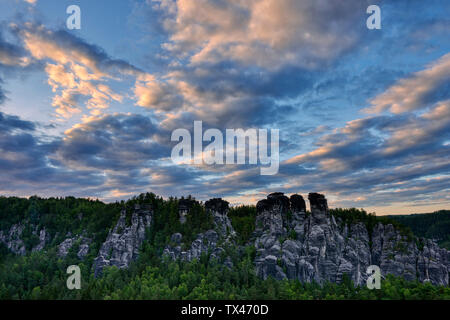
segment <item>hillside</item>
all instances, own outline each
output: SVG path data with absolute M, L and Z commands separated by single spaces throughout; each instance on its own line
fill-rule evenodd
M 433 239 L 435 239 L 439 245 L 450 250 L 450 210 L 441 210 L 431 213 L 404 215 L 397 215 L 389 216 L 389 218 L 394 220 L 411 229 L 414 234 L 419 237 L 423 237 Z
M 448 284 L 449 253 L 430 240 L 418 238 L 391 220 L 373 216 L 361 210 L 349 209 L 329 210 L 325 198 L 318 194 L 309 194 L 310 211 L 306 211 L 306 203 L 300 195 L 294 195 L 289 198 L 280 193 L 271 194 L 256 205 L 231 208 L 221 199 L 212 199 L 203 203 L 191 197 L 184 199 L 169 198 L 165 200 L 148 192 L 121 203 L 106 204 L 99 201 L 69 197 L 44 199 L 35 196 L 28 199 L 0 197 L 0 299 L 450 299 Z M 379 264 L 384 277 L 381 290 L 368 290 L 365 285 L 367 277 L 365 270 L 369 264 Z M 79 265 L 82 273 L 82 289 L 71 291 L 66 288 L 66 268 L 70 265 Z

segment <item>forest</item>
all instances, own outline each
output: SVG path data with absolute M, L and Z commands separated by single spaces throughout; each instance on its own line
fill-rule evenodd
M 347 277 L 340 283 L 301 283 L 296 280 L 286 280 L 280 281 L 270 278 L 263 280 L 256 276 L 253 263 L 256 252 L 254 246 L 248 244 L 255 226 L 256 209 L 253 205 L 230 208 L 229 216 L 237 233 L 237 245 L 226 247 L 226 255 L 232 257 L 233 269 L 205 255 L 190 262 L 174 261 L 162 256 L 163 249 L 170 241 L 170 236 L 175 232 L 182 232 L 184 239 L 192 241 L 198 233 L 210 229 L 213 221 L 200 203 L 195 204 L 186 223 L 181 225 L 178 218 L 178 199 L 172 198 L 165 200 L 151 193 L 142 194 L 127 201 L 107 204 L 97 200 L 68 197 L 43 199 L 38 197 L 22 198 L 0 197 L 0 230 L 6 230 L 15 223 L 24 222 L 27 227 L 22 236 L 27 248 L 27 254 L 23 256 L 13 254 L 4 245 L 0 243 L 0 299 L 203 299 L 382 299 L 450 299 L 450 288 L 415 281 L 409 282 L 402 278 L 389 275 L 382 281 L 381 290 L 370 290 L 365 287 L 358 287 Z M 153 205 L 154 221 L 141 248 L 139 257 L 128 269 L 106 268 L 101 278 L 95 278 L 92 271 L 93 262 L 100 246 L 117 220 L 122 208 L 127 208 L 127 214 L 137 203 Z M 68 232 L 89 234 L 93 239 L 88 255 L 82 261 L 77 257 L 75 245 L 64 259 L 57 255 L 57 246 Z M 439 225 L 448 219 L 448 212 L 415 216 L 414 223 L 409 222 L 403 227 L 406 233 L 412 231 L 432 237 L 439 237 L 442 228 L 429 226 L 426 230 L 413 227 L 429 220 L 432 225 Z M 338 216 L 345 216 L 348 221 L 363 221 L 369 224 L 380 218 L 357 209 L 335 209 L 330 212 Z M 81 267 L 82 285 L 80 290 L 67 290 L 66 285 L 66 268 L 73 263 Z M 37 226 L 45 226 L 53 239 L 43 250 L 30 252 L 38 240 L 32 231 Z M 403 223 L 400 217 L 396 223 Z

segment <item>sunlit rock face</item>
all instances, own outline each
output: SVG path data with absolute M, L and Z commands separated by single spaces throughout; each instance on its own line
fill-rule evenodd
M 308 197 L 310 203 L 311 213 L 307 213 L 304 198 L 299 195 L 292 195 L 289 200 L 283 193 L 272 193 L 265 199 L 258 202 L 255 232 L 255 245 L 257 252 L 255 263 L 257 274 L 265 279 L 270 276 L 276 279 L 297 279 L 303 282 L 341 282 L 346 273 L 356 285 L 365 285 L 368 276 L 366 272 L 368 265 L 378 265 L 381 269 L 382 275 L 391 274 L 404 277 L 409 280 L 429 281 L 438 285 L 448 285 L 449 281 L 448 275 L 450 270 L 449 251 L 438 247 L 436 243 L 430 240 L 423 240 L 423 245 L 420 249 L 415 241 L 410 241 L 391 225 L 377 224 L 370 235 L 365 223 L 359 222 L 348 225 L 330 215 L 326 199 L 322 194 L 310 193 Z
M 145 238 L 147 229 L 151 226 L 153 214 L 152 210 L 150 206 L 142 206 L 136 205 L 131 218 L 131 225 L 128 226 L 126 222 L 126 210 L 122 211 L 119 219 L 115 227 L 109 233 L 106 240 L 102 245 L 94 262 L 94 273 L 96 277 L 100 276 L 104 267 L 109 266 L 116 266 L 119 268 L 127 268 L 132 260 L 134 260 L 138 257 L 140 248 Z

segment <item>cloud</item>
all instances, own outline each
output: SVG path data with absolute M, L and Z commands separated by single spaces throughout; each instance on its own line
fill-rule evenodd
M 182 107 L 182 103 L 183 97 L 178 93 L 176 88 L 170 83 L 159 82 L 155 79 L 150 79 L 146 81 L 137 81 L 134 89 L 134 93 L 137 99 L 137 105 L 139 106 L 157 110 L 158 111 L 169 111 L 178 109 Z
M 100 47 L 88 43 L 76 36 L 63 30 L 50 30 L 41 25 L 37 25 L 30 23 L 25 23 L 24 27 L 13 26 L 13 30 L 20 36 L 24 43 L 24 47 L 34 60 L 46 62 L 45 70 L 48 76 L 48 83 L 56 94 L 53 99 L 52 104 L 56 109 L 57 115 L 63 118 L 70 118 L 73 114 L 82 112 L 81 105 L 85 105 L 92 115 L 100 115 L 104 109 L 108 108 L 112 101 L 122 102 L 123 98 L 122 94 L 114 92 L 106 82 L 119 81 L 126 77 L 138 79 L 145 79 L 149 77 L 146 73 L 123 60 L 110 58 Z
M 9 43 L 3 41 L 0 36 L 0 65 L 3 65 L 3 67 L 11 67 L 15 66 L 24 67 L 28 66 L 30 63 L 30 59 L 24 55 L 23 50 L 19 47 Z
M 65 164 L 74 168 L 79 168 L 103 170 L 134 170 L 144 168 L 150 165 L 151 161 L 170 156 L 170 150 L 168 146 L 160 145 L 156 140 L 156 136 L 161 132 L 157 125 L 147 117 L 138 115 L 114 114 L 92 119 L 84 123 L 76 125 L 65 132 L 65 136 L 58 151 L 59 159 Z
M 220 65 L 205 67 L 192 67 L 184 66 L 176 68 L 165 76 L 163 82 L 152 79 L 148 82 L 142 82 L 136 87 L 135 92 L 139 105 L 161 113 L 163 119 L 162 126 L 169 130 L 192 125 L 194 120 L 202 120 L 206 125 L 218 128 L 243 127 L 271 124 L 275 124 L 274 120 L 281 120 L 287 116 L 289 112 L 294 112 L 293 108 L 286 104 L 277 102 L 280 99 L 294 98 L 312 86 L 312 76 L 296 68 L 282 69 L 275 72 L 264 72 L 248 70 L 242 73 L 234 63 L 225 63 Z M 217 74 L 222 75 L 217 80 Z
M 159 22 L 159 29 L 152 36 L 147 55 L 155 58 L 151 74 L 123 60 L 113 58 L 101 48 L 65 31 L 50 29 L 38 24 L 10 24 L 17 41 L 11 44 L 0 37 L 0 77 L 6 80 L 8 71 L 21 72 L 36 64 L 42 67 L 52 92 L 51 101 L 60 119 L 83 113 L 82 122 L 74 125 L 59 137 L 51 136 L 40 124 L 2 113 L 0 119 L 0 193 L 30 195 L 37 191 L 45 195 L 66 195 L 97 196 L 107 200 L 114 200 L 145 191 L 152 191 L 165 196 L 194 194 L 202 200 L 216 195 L 239 201 L 264 199 L 266 193 L 276 191 L 308 193 L 312 191 L 325 192 L 333 205 L 381 206 L 408 201 L 417 205 L 436 202 L 448 204 L 449 174 L 449 138 L 448 54 L 420 70 L 417 65 L 429 59 L 429 55 L 417 57 L 410 53 L 422 47 L 424 51 L 443 54 L 447 24 L 434 21 L 436 7 L 428 4 L 411 6 L 408 2 L 383 3 L 383 31 L 368 32 L 365 27 L 367 1 L 352 0 L 338 3 L 328 1 L 260 0 L 202 0 L 196 1 L 146 0 L 154 15 L 147 25 Z M 226 166 L 174 165 L 170 159 L 170 133 L 175 128 L 192 129 L 193 120 L 202 120 L 205 128 L 282 128 L 280 146 L 284 158 L 277 176 L 261 176 L 259 167 L 245 165 Z M 410 23 L 412 9 L 429 7 L 416 26 Z M 373 114 L 360 119 L 354 113 L 368 101 Z M 125 109 L 135 105 L 130 113 L 110 113 L 108 106 L 120 104 Z M 429 32 L 414 32 L 430 23 Z M 0 104 L 6 94 L 0 89 Z M 69 122 L 49 132 L 58 131 Z
M 6 96 L 3 90 L 2 86 L 0 86 L 0 105 L 5 101 L 6 97 Z M 1 77 L 0 79 L 0 84 L 1 82 Z
M 37 194 L 47 196 L 53 195 L 57 196 L 70 195 L 89 197 L 100 197 L 104 199 L 115 200 L 118 189 L 127 194 L 134 194 L 154 189 L 168 194 L 176 183 L 185 182 L 186 188 L 193 185 L 196 179 L 196 175 L 193 170 L 167 164 L 159 159 L 168 157 L 170 150 L 168 146 L 159 144 L 151 138 L 158 133 L 158 127 L 147 117 L 141 115 L 121 114 L 109 115 L 77 125 L 67 131 L 64 138 L 41 136 L 39 124 L 0 112 L 0 178 L 2 182 L 0 189 L 1 194 L 22 195 Z
M 358 28 L 358 19 L 363 19 L 368 3 L 354 0 L 336 3 L 324 1 L 266 0 L 236 1 L 216 1 L 210 0 L 190 1 L 154 0 L 148 3 L 155 9 L 165 13 L 162 23 L 170 36 L 170 41 L 164 45 L 169 50 L 182 56 L 187 56 L 192 64 L 211 63 L 230 59 L 246 65 L 254 65 L 270 69 L 277 69 L 285 65 L 300 66 L 306 68 L 316 68 L 333 60 L 352 47 L 358 39 L 363 28 Z
M 43 193 L 50 192 L 54 194 L 61 193 L 67 194 L 77 189 L 83 188 L 88 191 L 90 187 L 101 184 L 103 178 L 95 172 L 89 172 L 81 170 L 73 171 L 67 168 L 61 167 L 52 161 L 51 156 L 54 151 L 58 148 L 58 139 L 48 142 L 44 142 L 39 136 L 37 125 L 33 122 L 20 119 L 19 117 L 10 115 L 0 112 L 0 178 L 2 182 L 0 189 L 3 194 L 28 195 L 35 193 L 38 190 Z
M 26 52 L 21 46 L 12 43 L 5 40 L 4 34 L 4 30 L 0 30 L 0 105 L 7 99 L 4 89 L 2 88 L 3 78 L 9 77 L 10 78 L 16 75 L 20 75 L 31 69 L 35 67 L 35 65 Z M 3 22 L 0 26 L 3 28 Z
M 400 80 L 386 91 L 371 100 L 372 106 L 364 111 L 372 113 L 378 113 L 387 110 L 397 114 L 426 107 L 441 100 L 450 98 L 450 52 L 436 61 L 432 63 L 423 70 L 414 73 L 411 77 Z
M 25 131 L 32 131 L 36 129 L 36 127 L 34 123 L 33 122 L 21 120 L 19 117 L 5 114 L 1 112 L 0 113 L 0 132 L 6 133 L 10 133 L 14 130 L 19 129 Z

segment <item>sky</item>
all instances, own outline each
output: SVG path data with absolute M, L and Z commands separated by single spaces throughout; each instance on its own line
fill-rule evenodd
M 396 1 L 364 0 L 329 1 L 321 0 L 88 0 L 0 0 L 0 196 L 71 196 L 97 198 L 107 202 L 126 199 L 143 192 L 152 192 L 163 197 L 192 195 L 199 200 L 222 197 L 234 205 L 255 203 L 272 192 L 307 194 L 315 191 L 325 194 L 331 207 L 357 207 L 380 215 L 429 212 L 450 207 L 450 1 L 400 0 Z M 261 175 L 259 165 L 174 163 L 170 155 L 177 142 L 170 141 L 172 132 L 180 127 L 192 131 L 194 121 L 202 121 L 204 129 L 280 129 L 280 168 L 276 175 Z M 66 8 L 77 4 L 81 10 L 81 29 L 68 29 Z M 381 8 L 381 29 L 367 29 L 368 6 L 374 4 Z

